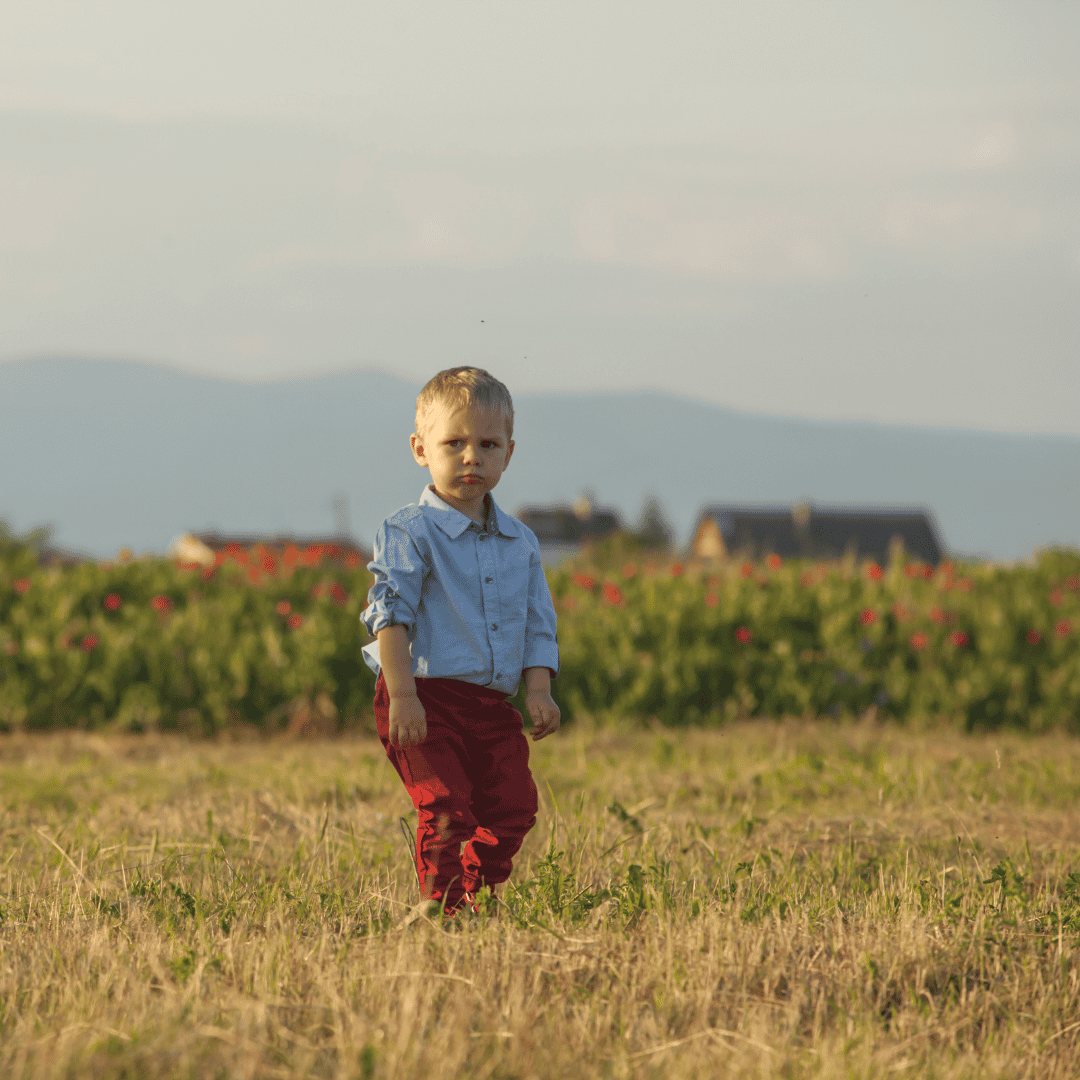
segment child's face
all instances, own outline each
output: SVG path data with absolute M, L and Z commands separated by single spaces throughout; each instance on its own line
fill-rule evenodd
M 507 437 L 507 418 L 496 412 L 482 411 L 471 406 L 456 409 L 437 404 L 428 414 L 425 433 L 412 435 L 410 441 L 416 461 L 430 470 L 436 494 L 451 506 L 477 521 L 482 521 L 484 496 L 497 485 L 512 455 L 515 442 Z

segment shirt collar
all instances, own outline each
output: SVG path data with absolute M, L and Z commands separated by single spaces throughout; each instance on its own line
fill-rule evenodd
M 448 504 L 436 494 L 432 485 L 427 485 L 421 495 L 419 505 L 435 511 L 431 516 L 435 523 L 451 538 L 455 539 L 471 527 L 483 531 L 483 527 L 461 512 Z M 515 520 L 499 508 L 489 492 L 486 497 L 490 502 L 492 513 L 489 517 L 487 532 L 496 532 L 506 537 L 513 538 L 521 535 Z

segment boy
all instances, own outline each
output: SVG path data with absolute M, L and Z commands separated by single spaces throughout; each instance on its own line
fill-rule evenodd
M 419 812 L 416 855 L 422 898 L 439 902 L 449 914 L 473 900 L 483 884 L 493 888 L 508 878 L 513 858 L 536 819 L 537 793 L 528 765 L 529 751 L 520 716 L 507 700 L 524 676 L 535 741 L 558 730 L 561 715 L 549 692 L 559 667 L 555 614 L 533 531 L 497 507 L 491 495 L 513 453 L 513 405 L 507 387 L 479 368 L 459 367 L 440 372 L 420 391 L 410 443 L 415 460 L 430 471 L 431 479 L 418 501 L 389 516 L 376 534 L 369 569 L 375 576 L 361 620 L 378 642 L 364 648 L 365 661 L 378 673 L 374 710 L 380 739 Z

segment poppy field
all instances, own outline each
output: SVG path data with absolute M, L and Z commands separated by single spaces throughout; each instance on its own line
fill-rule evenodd
M 1022 565 L 892 563 L 731 561 L 705 566 L 649 559 L 587 561 L 548 572 L 558 618 L 562 670 L 552 689 L 565 715 L 615 715 L 672 725 L 714 723 L 749 717 L 880 715 L 902 721 L 941 720 L 969 730 L 1075 728 L 1080 721 L 1080 553 L 1053 549 Z M 0 558 L 0 730 L 41 730 L 72 727 L 210 734 L 234 727 L 273 730 L 318 720 L 327 731 L 360 723 L 369 714 L 375 681 L 359 654 L 367 636 L 359 621 L 371 578 L 359 559 L 327 545 L 288 549 L 277 559 L 262 547 L 221 551 L 213 568 L 149 558 L 41 569 L 29 546 L 7 542 Z

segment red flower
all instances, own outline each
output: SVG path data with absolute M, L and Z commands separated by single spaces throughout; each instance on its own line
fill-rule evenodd
M 354 569 L 360 566 L 363 560 L 361 556 L 354 552 L 349 552 L 345 560 L 346 566 L 350 569 Z
M 118 594 L 110 593 L 105 598 L 103 602 L 105 608 L 110 611 L 116 611 L 122 606 L 122 599 Z
M 595 581 L 591 576 L 579 573 L 574 575 L 572 579 L 575 584 L 584 589 L 591 590 L 595 587 Z
M 79 647 L 84 651 L 89 652 L 95 648 L 98 644 L 99 640 L 97 636 L 93 634 L 87 634 L 82 640 Z
M 882 580 L 883 574 L 883 569 L 875 562 L 870 562 L 867 568 L 867 574 L 870 579 L 874 581 Z
M 935 571 L 933 565 L 927 564 L 922 567 L 922 576 L 926 579 L 931 579 L 934 575 Z
M 277 603 L 276 608 L 277 613 L 283 617 L 288 615 L 291 610 L 291 603 L 287 600 L 282 600 Z
M 626 579 L 632 579 L 638 573 L 638 568 L 636 564 L 632 562 L 627 562 L 622 568 L 622 576 Z
M 202 571 L 202 576 L 204 580 L 210 580 L 214 576 L 215 568 L 207 568 Z
M 1070 634 L 1071 630 L 1070 622 L 1066 619 L 1061 619 L 1055 625 L 1055 633 L 1062 638 L 1066 637 Z
M 614 583 L 606 582 L 603 587 L 603 595 L 606 602 L 613 605 L 616 605 L 622 602 L 623 598 L 622 594 L 618 587 Z
M 904 573 L 908 578 L 916 576 L 919 572 L 918 564 L 912 563 L 907 563 L 904 567 Z
M 276 572 L 276 564 L 272 554 L 271 556 L 268 551 L 261 559 L 259 564 L 262 570 L 271 575 Z
M 294 567 L 300 557 L 300 552 L 295 544 L 289 544 L 283 553 L 282 560 L 286 568 L 290 570 Z
M 779 555 L 772 553 L 767 557 L 766 564 L 769 569 L 775 571 L 780 569 L 783 564 L 783 560 Z
M 349 595 L 343 587 L 338 582 L 334 582 L 330 590 L 333 601 L 339 606 L 343 606 L 349 601 Z
M 568 595 L 561 600 L 562 609 L 567 612 L 571 612 L 577 608 L 577 598 L 572 595 Z
M 860 620 L 863 625 L 871 625 L 876 621 L 878 613 L 875 609 L 869 608 L 862 610 Z
M 31 584 L 29 578 L 23 578 L 13 581 L 13 587 L 15 592 L 21 595 L 26 593 L 29 589 Z
M 916 632 L 910 637 L 910 644 L 913 650 L 918 651 L 925 647 L 927 641 L 927 637 L 924 633 Z
M 940 624 L 945 621 L 945 615 L 942 609 L 938 607 L 935 607 L 930 610 L 929 615 L 930 619 L 936 623 Z
M 303 618 L 301 615 L 294 613 L 289 618 L 287 624 L 289 628 L 294 630 L 299 628 L 303 623 Z
M 674 562 L 669 566 L 670 573 L 672 577 L 678 577 L 682 575 L 684 571 L 684 565 L 680 562 Z
M 151 605 L 154 610 L 165 613 L 171 611 L 173 607 L 173 602 L 171 598 L 162 594 L 157 594 L 151 600 Z
M 1063 593 L 1061 589 L 1054 589 L 1050 591 L 1048 598 L 1050 603 L 1054 606 L 1061 606 L 1063 599 Z
M 805 571 L 800 576 L 800 584 L 805 587 L 810 587 L 813 583 L 813 576 L 811 572 Z
M 966 578 L 957 579 L 956 588 L 965 593 L 970 591 L 972 587 L 972 583 L 970 579 Z
M 719 601 L 719 597 L 717 593 L 713 591 L 710 591 L 705 594 L 704 601 L 706 605 L 711 608 L 717 606 Z
M 950 640 L 953 645 L 957 647 L 963 647 L 969 644 L 969 638 L 967 634 L 960 630 L 955 630 L 950 636 Z
M 753 566 L 748 563 L 742 563 L 741 570 L 742 577 L 747 578 L 751 577 L 753 573 Z
M 738 642 L 742 644 L 748 644 L 752 639 L 753 635 L 749 628 L 741 626 L 737 628 L 735 635 Z
M 1042 639 L 1042 634 L 1038 629 L 1032 628 L 1026 633 L 1026 640 L 1028 644 L 1035 645 L 1040 643 Z
M 247 575 L 251 584 L 254 586 L 258 586 L 261 578 L 261 572 L 257 566 L 250 566 L 247 571 Z

